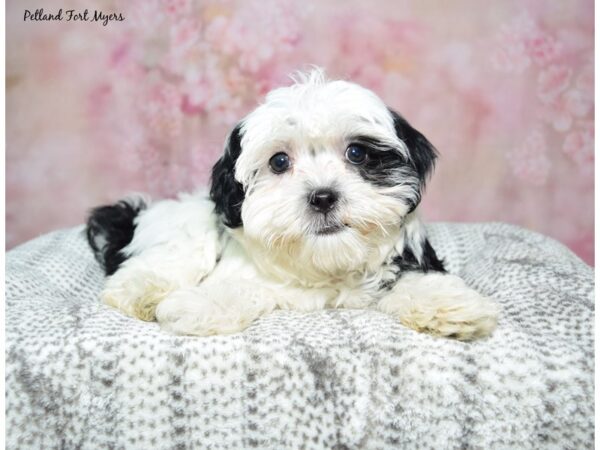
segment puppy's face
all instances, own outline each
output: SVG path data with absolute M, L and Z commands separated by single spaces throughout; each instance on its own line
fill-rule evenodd
M 239 235 L 246 241 L 272 255 L 293 259 L 306 270 L 333 275 L 361 269 L 370 264 L 378 264 L 398 238 L 403 218 L 418 205 L 425 180 L 433 165 L 436 153 L 430 143 L 402 118 L 388 109 L 375 94 L 357 85 L 343 81 L 325 82 L 319 72 L 314 72 L 293 86 L 278 89 L 268 94 L 265 102 L 245 118 L 232 133 L 224 155 L 214 167 L 211 195 L 227 226 L 241 229 Z

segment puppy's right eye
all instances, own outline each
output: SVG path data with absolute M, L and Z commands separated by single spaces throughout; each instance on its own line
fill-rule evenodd
M 355 165 L 361 165 L 366 161 L 367 157 L 367 150 L 363 146 L 356 144 L 351 144 L 346 151 L 346 157 L 349 162 Z
M 286 153 L 280 152 L 271 157 L 269 161 L 269 165 L 271 169 L 274 173 L 279 174 L 284 172 L 290 167 L 290 163 L 288 155 Z

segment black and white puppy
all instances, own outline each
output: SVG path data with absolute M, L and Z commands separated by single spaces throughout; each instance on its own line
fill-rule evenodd
M 109 277 L 102 295 L 103 302 L 142 320 L 157 320 L 165 329 L 179 334 L 204 335 L 231 333 L 243 330 L 256 319 L 278 308 L 311 311 L 327 308 L 374 308 L 398 319 L 405 326 L 428 333 L 466 340 L 488 335 L 495 327 L 498 310 L 495 304 L 466 285 L 459 277 L 447 273 L 427 238 L 416 212 L 426 180 L 433 168 L 437 152 L 428 140 L 370 91 L 348 81 L 327 81 L 320 70 L 298 76 L 294 85 L 275 90 L 230 133 L 224 153 L 213 168 L 210 198 L 200 193 L 158 202 L 147 207 L 142 200 L 127 200 L 93 210 L 87 225 L 88 241 Z

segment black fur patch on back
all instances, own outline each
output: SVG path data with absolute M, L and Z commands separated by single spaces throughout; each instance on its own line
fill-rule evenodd
M 107 276 L 112 275 L 127 258 L 121 251 L 126 246 L 130 243 L 134 235 L 135 227 L 134 218 L 147 206 L 142 200 L 134 201 L 122 200 L 115 204 L 98 207 L 92 210 L 87 221 L 86 234 L 88 242 L 94 253 L 96 259 L 103 267 Z
M 215 210 L 221 217 L 225 225 L 231 228 L 236 228 L 242 226 L 241 209 L 245 196 L 243 187 L 235 178 L 235 164 L 241 152 L 241 135 L 240 130 L 241 126 L 239 123 L 230 134 L 224 153 L 214 166 L 212 170 L 210 196 L 211 200 L 215 203 Z
M 396 277 L 392 280 L 388 280 L 382 283 L 381 288 L 385 290 L 391 289 L 398 279 L 406 272 L 422 272 L 426 273 L 432 271 L 446 273 L 443 261 L 438 258 L 433 248 L 426 238 L 422 245 L 422 261 L 419 263 L 411 249 L 407 245 L 401 255 L 394 257 L 391 263 Z

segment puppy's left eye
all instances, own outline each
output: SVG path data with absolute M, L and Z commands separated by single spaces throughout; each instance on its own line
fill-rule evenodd
M 269 161 L 269 165 L 271 169 L 274 173 L 279 174 L 284 172 L 290 167 L 290 163 L 288 155 L 286 153 L 280 152 L 271 157 Z
M 346 157 L 349 162 L 353 164 L 357 165 L 361 164 L 365 162 L 367 158 L 367 150 L 363 146 L 355 144 L 351 144 L 346 151 Z

